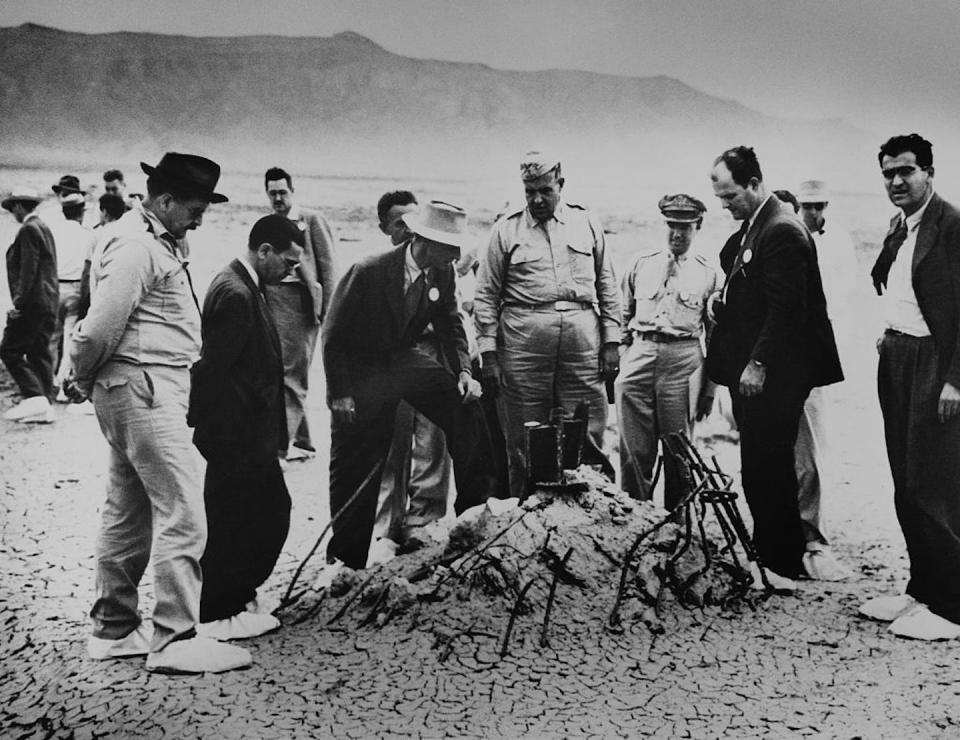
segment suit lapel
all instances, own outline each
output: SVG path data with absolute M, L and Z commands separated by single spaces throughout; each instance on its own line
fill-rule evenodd
M 279 338 L 273 321 L 267 310 L 265 297 L 253 280 L 246 268 L 239 260 L 235 259 L 231 263 L 231 267 L 240 278 L 250 294 L 261 325 L 265 326 L 272 345 L 277 355 L 280 356 L 281 350 Z
M 910 274 L 915 275 L 918 266 L 929 253 L 937 241 L 939 234 L 938 226 L 942 212 L 942 201 L 935 192 L 926 209 L 919 225 Z
M 389 253 L 384 264 L 386 273 L 384 277 L 384 287 L 387 304 L 392 314 L 398 330 L 398 335 L 404 330 L 404 261 L 407 244 L 404 244 Z
M 779 201 L 776 196 L 771 195 L 762 207 L 753 224 L 749 229 L 737 255 L 730 275 L 730 279 L 744 268 L 754 257 L 756 250 L 755 245 L 758 234 L 762 231 L 768 221 L 780 208 Z

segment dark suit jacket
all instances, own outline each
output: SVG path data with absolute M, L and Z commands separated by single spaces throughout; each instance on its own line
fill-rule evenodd
M 447 366 L 454 374 L 471 368 L 465 333 L 458 313 L 453 265 L 431 270 L 426 286 L 428 298 L 425 308 L 406 325 L 404 319 L 405 244 L 388 252 L 373 256 L 353 265 L 346 273 L 336 288 L 323 329 L 323 357 L 326 375 L 328 400 L 353 396 L 358 405 L 376 397 L 385 374 L 403 352 L 414 347 L 428 323 L 432 323 Z
M 335 249 L 335 239 L 327 222 L 321 215 L 313 211 L 300 208 L 300 220 L 304 227 L 306 243 L 297 272 L 304 285 L 307 286 L 307 308 L 318 324 L 324 319 L 337 279 L 334 255 Z
M 205 297 L 202 314 L 202 357 L 193 365 L 188 424 L 195 427 L 194 442 L 206 459 L 256 464 L 270 462 L 288 444 L 284 404 L 283 367 L 279 338 L 264 299 L 247 270 L 238 260 L 234 260 L 213 279 Z
M 784 209 L 774 195 L 762 207 L 741 250 L 741 231 L 729 238 L 720 253 L 720 262 L 727 279 L 725 304 L 711 337 L 707 359 L 707 369 L 710 379 L 736 389 L 744 367 L 752 359 L 767 365 L 767 382 L 796 381 L 808 383 L 809 387 L 826 385 L 843 379 L 832 328 L 827 316 L 825 299 L 813 239 L 790 208 Z
M 38 216 L 28 216 L 19 229 L 6 255 L 6 263 L 8 284 L 14 310 L 56 314 L 59 306 L 59 285 L 54 237 L 45 223 Z
M 938 350 L 940 382 L 948 382 L 960 389 L 960 354 L 957 349 L 960 338 L 960 211 L 934 193 L 924 213 L 919 226 L 911 270 L 913 287 L 921 313 L 932 334 Z M 899 214 L 892 219 L 890 230 L 894 230 L 900 219 Z

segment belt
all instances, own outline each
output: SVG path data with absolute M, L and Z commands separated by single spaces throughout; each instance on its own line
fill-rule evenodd
M 60 278 L 59 283 L 78 283 L 82 282 L 82 279 L 61 279 Z
M 520 308 L 532 310 L 543 309 L 551 309 L 557 311 L 562 311 L 585 310 L 593 308 L 593 304 L 589 302 L 573 301 L 565 301 L 548 302 L 537 304 L 531 304 L 512 302 L 504 304 L 505 307 L 516 308 Z
M 634 334 L 638 339 L 660 343 L 666 343 L 686 341 L 697 341 L 698 337 L 688 336 L 679 336 L 657 331 L 635 331 Z
M 932 339 L 932 335 L 919 336 L 911 334 L 890 328 L 887 328 L 884 332 L 884 336 L 890 336 L 899 337 L 917 340 L 928 339 Z

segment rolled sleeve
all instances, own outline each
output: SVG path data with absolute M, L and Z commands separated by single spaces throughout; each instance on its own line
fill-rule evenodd
M 607 251 L 602 227 L 591 217 L 589 221 L 594 235 L 594 244 L 596 273 L 596 287 L 600 321 L 601 339 L 602 343 L 619 343 L 622 338 L 622 322 L 620 294 L 611 259 Z

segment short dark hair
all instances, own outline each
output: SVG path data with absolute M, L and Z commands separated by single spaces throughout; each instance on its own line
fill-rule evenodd
M 915 133 L 893 136 L 881 145 L 878 155 L 878 161 L 881 166 L 885 156 L 895 157 L 906 152 L 911 152 L 915 154 L 917 165 L 922 168 L 932 167 L 933 163 L 932 143 Z
M 66 220 L 79 220 L 84 216 L 86 204 L 83 201 L 78 203 L 68 203 L 62 205 L 62 211 L 63 215 Z
M 778 199 L 785 203 L 789 203 L 793 208 L 795 213 L 799 213 L 800 206 L 799 202 L 794 194 L 788 190 L 781 189 L 779 190 L 774 190 L 773 193 Z
M 124 176 L 122 172 L 118 169 L 109 169 L 103 173 L 103 181 L 106 182 L 117 180 L 124 182 Z
M 99 208 L 107 213 L 112 219 L 116 220 L 125 214 L 126 206 L 122 197 L 111 193 L 103 194 L 99 199 Z
M 413 204 L 418 204 L 418 200 L 412 192 L 405 190 L 389 191 L 381 196 L 377 204 L 377 213 L 379 222 L 384 223 L 390 209 L 395 206 L 401 206 Z
M 255 252 L 260 245 L 266 243 L 270 244 L 274 252 L 279 253 L 285 252 L 290 249 L 293 243 L 305 247 L 305 235 L 296 222 L 278 214 L 270 214 L 259 219 L 252 228 L 248 240 L 248 249 Z
M 293 189 L 292 178 L 290 174 L 280 167 L 271 167 L 265 172 L 264 179 L 264 188 L 266 189 L 269 182 L 283 179 L 286 181 L 289 188 Z
M 726 165 L 735 183 L 741 187 L 746 187 L 752 178 L 756 178 L 759 182 L 763 181 L 761 169 L 756 155 L 752 147 L 738 146 L 723 152 L 714 162 L 714 166 L 722 162 Z

